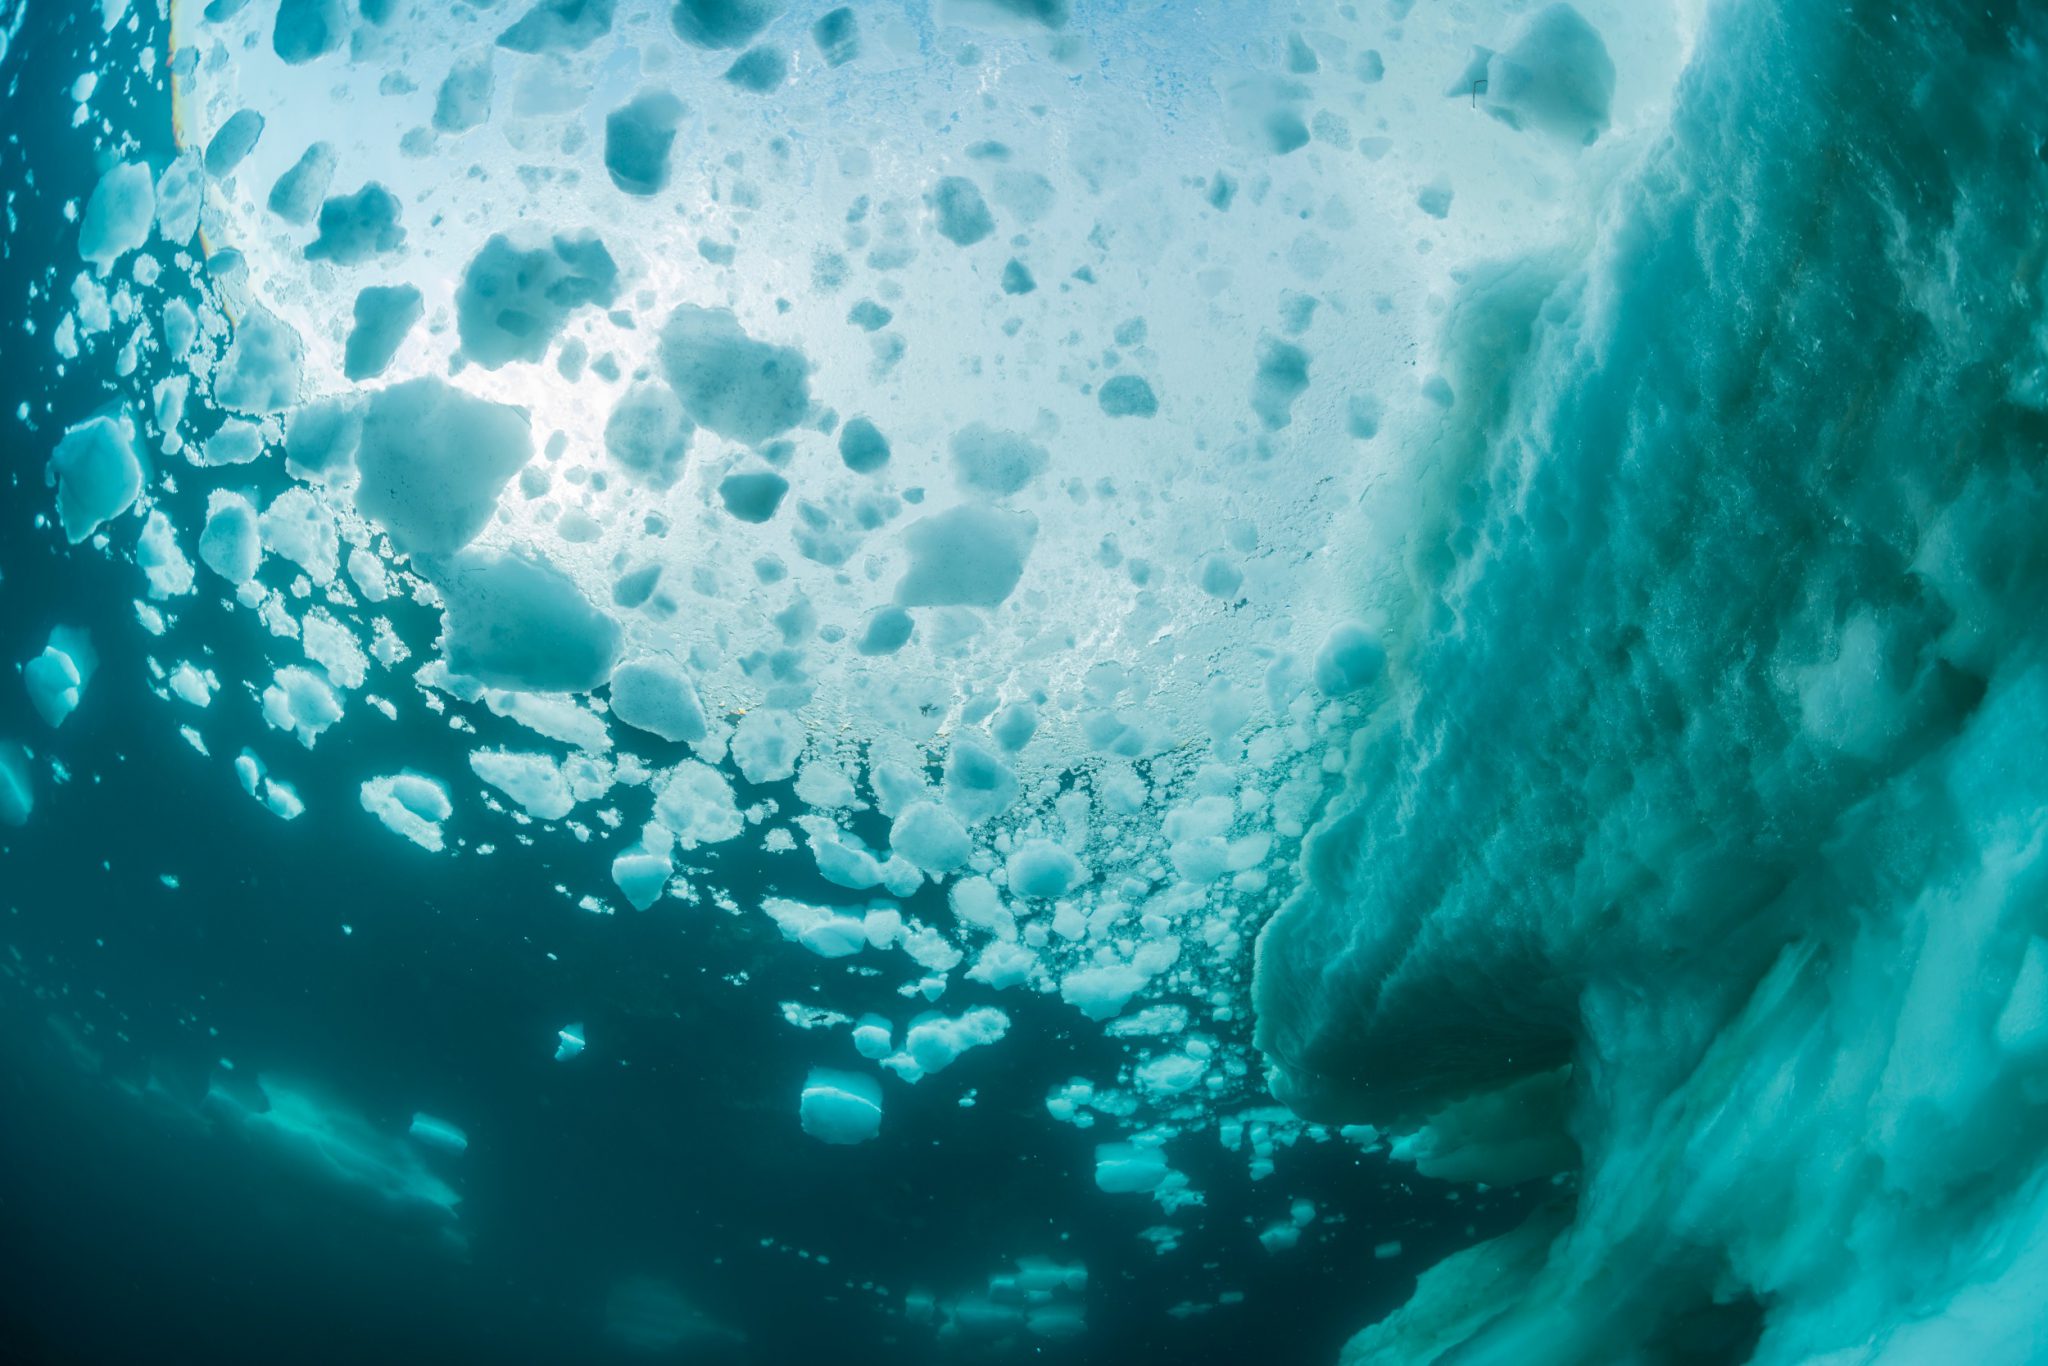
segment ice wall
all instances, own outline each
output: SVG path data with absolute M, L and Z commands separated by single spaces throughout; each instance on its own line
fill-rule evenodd
M 1410 1305 L 1351 1344 L 1350 1361 L 2026 1361 L 2037 1354 L 2048 1192 L 2048 938 L 2041 737 L 2048 715 L 2044 261 L 2048 158 L 2040 96 L 2048 17 L 2032 4 L 1779 6 L 1732 0 L 1709 9 L 1664 139 L 1614 190 L 1589 257 L 1526 257 L 1475 275 L 1446 326 L 1444 370 L 1458 401 L 1362 515 L 1390 657 L 1383 684 L 1351 744 L 1343 796 L 1307 844 L 1304 887 L 1261 938 L 1256 1000 L 1277 1094 L 1315 1118 L 1423 1127 L 1406 1148 L 1425 1171 L 1492 1181 L 1544 1174 L 1576 1147 L 1578 1176 L 1551 1213 L 1428 1274 Z

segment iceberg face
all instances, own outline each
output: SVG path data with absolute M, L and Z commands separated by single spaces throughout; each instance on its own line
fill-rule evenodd
M 2028 1360 L 2047 1331 L 2048 912 L 2041 874 L 2048 591 L 2048 181 L 2039 6 L 1746 0 L 1138 5 L 1031 0 L 202 1 L 0 7 L 0 80 L 19 114 L 0 153 L 11 318 L 0 620 L 21 685 L 0 725 L 0 985 L 25 1158 L 0 1164 L 0 1204 L 32 1220 L 5 1174 L 63 1170 L 84 1202 L 165 1154 L 227 1232 L 274 1208 L 333 1235 L 270 1251 L 295 1287 L 329 1244 L 428 1303 L 409 1319 L 350 1314 L 351 1349 L 400 1321 L 481 1360 L 624 1353 L 857 1362 L 1048 1355 L 1424 1362 Z M 112 1205 L 21 1236 L 39 1246 L 96 1226 L 172 1230 L 107 1275 L 181 1286 L 187 1247 L 157 1180 L 141 1220 Z M 133 1145 L 91 1174 L 55 1128 L 84 1098 Z M 266 1281 L 209 1263 L 206 1303 Z M 463 1264 L 457 1189 L 487 1212 Z M 331 1307 L 297 1295 L 294 1343 Z
M 1745 1361 L 1900 1360 L 1998 1356 L 2038 1332 L 2034 1210 L 2045 1154 L 2033 1139 L 2032 948 L 2039 921 L 2039 769 L 2016 756 L 2048 706 L 2038 602 L 2039 411 L 2013 389 L 2009 362 L 2039 312 L 2038 282 L 1981 311 L 1951 311 L 1957 267 L 2042 235 L 2003 186 L 2044 187 L 2036 140 L 2007 125 L 2038 75 L 2039 16 L 1984 44 L 1937 21 L 1875 28 L 1826 7 L 1785 15 L 1738 3 L 1712 11 L 1661 146 L 1614 193 L 1615 212 L 1585 262 L 1536 261 L 1475 278 L 1454 317 L 1444 371 L 1459 398 L 1424 474 L 1394 492 L 1404 525 L 1378 605 L 1389 617 L 1389 686 L 1353 749 L 1343 795 L 1310 843 L 1306 885 L 1260 940 L 1258 1026 L 1282 1098 L 1316 1118 L 1421 1126 L 1413 1159 L 1469 1179 L 1504 1180 L 1578 1166 L 1577 1212 L 1430 1272 L 1412 1306 L 1352 1344 L 1348 1360 L 1564 1360 L 1664 1354 L 1713 1322 Z M 1568 1078 L 1571 1102 L 1477 1108 L 1546 1077 Z M 1884 74 L 1848 95 L 1836 77 L 1849 69 Z M 1818 173 L 1846 159 L 1871 166 L 1868 178 Z

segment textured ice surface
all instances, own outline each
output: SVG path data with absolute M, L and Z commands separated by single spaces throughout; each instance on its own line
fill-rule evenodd
M 1531 257 L 1474 274 L 1451 316 L 1442 370 L 1457 399 L 1413 475 L 1385 488 L 1386 568 L 1370 603 L 1388 621 L 1388 684 L 1352 749 L 1342 797 L 1310 843 L 1306 885 L 1261 940 L 1257 1005 L 1280 1096 L 1315 1117 L 1428 1127 L 1412 1152 L 1422 1168 L 1497 1181 L 1578 1165 L 1577 1202 L 1428 1273 L 1412 1305 L 1353 1344 L 1349 1360 L 1560 1361 L 1660 1357 L 1709 1332 L 1755 1362 L 2023 1358 L 2038 1337 L 2042 1171 L 2030 972 L 2041 915 L 2040 767 L 2020 754 L 2048 711 L 2040 626 L 2041 403 L 2014 370 L 2043 304 L 2038 271 L 2017 283 L 2003 264 L 2018 242 L 2038 253 L 2048 170 L 2021 118 L 2040 79 L 2040 14 L 1724 4 L 1710 11 L 1663 143 L 1614 188 L 1602 230 L 1578 257 Z

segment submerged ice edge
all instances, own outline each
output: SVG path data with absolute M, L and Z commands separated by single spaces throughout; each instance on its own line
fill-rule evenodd
M 2048 457 L 2048 298 L 2042 277 L 2048 158 L 2037 97 L 2048 52 L 2048 17 L 2036 6 L 1726 5 L 1714 6 L 1679 91 L 1668 137 L 1616 191 L 1590 262 L 1538 257 L 1477 277 L 1451 318 L 1448 374 L 1471 402 L 1373 516 L 1397 532 L 1400 572 L 1385 579 L 1390 690 L 1352 742 L 1345 792 L 1308 843 L 1305 884 L 1262 936 L 1255 1004 L 1278 1095 L 1318 1119 L 1426 1127 L 1401 1145 L 1423 1172 L 1513 1182 L 1576 1162 L 1578 1191 L 1513 1234 L 1433 1269 L 1408 1307 L 1352 1342 L 1348 1361 L 1565 1362 L 1692 1353 L 1755 1362 L 2032 1360 L 2042 1333 L 2048 951 L 2040 739 L 2048 719 L 2048 544 L 2040 535 Z

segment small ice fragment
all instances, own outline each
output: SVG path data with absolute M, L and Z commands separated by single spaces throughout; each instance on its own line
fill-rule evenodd
M 879 1083 L 867 1075 L 817 1067 L 809 1073 L 800 1097 L 800 1120 L 804 1132 L 828 1144 L 849 1145 L 870 1141 L 879 1133 L 882 1111 L 882 1098 Z
M 1169 1169 L 1159 1149 L 1127 1142 L 1115 1142 L 1096 1146 L 1096 1183 L 1103 1192 L 1115 1194 L 1145 1194 L 1157 1189 L 1168 1175 Z
M 555 1062 L 565 1062 L 574 1059 L 584 1051 L 586 1044 L 583 1025 L 579 1022 L 565 1026 L 558 1031 L 558 1046 L 554 1055 Z
M 423 1112 L 416 1112 L 412 1118 L 409 1132 L 411 1136 L 425 1145 L 453 1153 L 464 1152 L 469 1144 L 464 1130 L 453 1124 Z
M 97 655 L 85 628 L 59 627 L 53 630 L 44 651 L 23 666 L 23 678 L 31 703 L 43 721 L 54 729 L 60 727 L 79 704 L 97 666 Z

